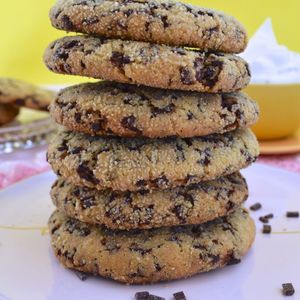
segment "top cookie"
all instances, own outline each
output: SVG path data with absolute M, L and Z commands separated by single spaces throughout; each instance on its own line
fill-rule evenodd
M 25 107 L 37 110 L 48 111 L 48 108 L 55 96 L 55 93 L 53 92 L 25 82 L 16 79 L 4 78 L 0 78 L 0 103 L 8 104 L 9 103 L 14 105 L 19 106 Z
M 59 0 L 55 6 L 51 9 L 50 18 L 53 26 L 59 29 L 96 35 L 112 38 L 117 38 L 178 46 L 185 46 L 197 48 L 207 51 L 215 51 L 229 53 L 239 53 L 243 51 L 247 44 L 247 35 L 245 30 L 241 24 L 232 17 L 220 12 L 176 2 L 165 0 L 118 0 L 114 1 L 92 0 L 83 1 L 79 0 Z

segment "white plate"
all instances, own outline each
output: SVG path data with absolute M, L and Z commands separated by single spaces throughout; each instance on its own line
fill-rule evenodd
M 283 299 L 281 292 L 281 283 L 292 282 L 296 290 L 296 294 L 288 299 L 300 299 L 300 219 L 289 219 L 285 218 L 285 212 L 291 210 L 300 210 L 300 175 L 257 164 L 242 172 L 246 175 L 250 187 L 251 195 L 247 207 L 256 202 L 262 202 L 264 208 L 252 214 L 256 221 L 258 217 L 267 213 L 274 213 L 275 218 L 271 221 L 273 232 L 270 236 L 261 234 L 262 225 L 258 220 L 257 225 L 257 237 L 253 248 L 243 260 L 241 264 L 231 266 L 205 274 L 201 274 L 188 279 L 147 286 L 128 286 L 99 278 L 90 277 L 85 281 L 80 281 L 74 272 L 65 269 L 59 265 L 51 251 L 49 243 L 49 235 L 39 228 L 45 227 L 49 216 L 53 209 L 48 195 L 50 187 L 55 178 L 53 174 L 47 173 L 31 178 L 0 192 L 0 246 L 0 300 L 21 300 L 74 300 L 78 299 L 101 300 L 107 299 L 132 300 L 136 291 L 147 290 L 156 295 L 171 299 L 174 292 L 183 290 L 189 300 L 195 299 L 250 300 L 259 299 L 270 300 Z

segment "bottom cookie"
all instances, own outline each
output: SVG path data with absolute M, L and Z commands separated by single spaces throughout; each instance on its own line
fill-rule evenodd
M 0 126 L 2 126 L 13 121 L 18 114 L 20 109 L 12 105 L 6 104 L 4 104 L 0 103 Z
M 56 210 L 49 219 L 49 226 L 52 242 L 52 246 L 56 256 L 63 265 L 69 268 L 110 278 L 124 283 L 133 284 L 147 283 L 184 278 L 199 273 L 222 267 L 226 265 L 238 263 L 243 255 L 248 251 L 252 244 L 255 236 L 255 226 L 246 209 L 239 209 L 229 216 L 218 219 L 205 224 L 199 225 L 175 227 L 146 230 L 120 231 L 114 231 L 98 226 L 88 225 L 77 220 L 69 218 Z

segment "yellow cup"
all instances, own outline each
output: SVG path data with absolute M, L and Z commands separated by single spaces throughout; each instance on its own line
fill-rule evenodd
M 252 127 L 259 140 L 267 140 L 284 138 L 294 134 L 300 126 L 300 83 L 298 84 L 251 84 L 244 90 L 251 98 L 257 101 L 260 107 L 260 118 L 257 124 Z

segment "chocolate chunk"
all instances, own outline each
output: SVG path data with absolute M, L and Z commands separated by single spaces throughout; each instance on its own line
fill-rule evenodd
M 166 299 L 159 296 L 154 295 L 150 294 L 147 299 L 148 300 L 166 300 Z
M 233 105 L 237 104 L 237 100 L 229 95 L 227 94 L 222 94 L 221 104 L 222 108 L 226 108 L 228 111 L 232 112 Z
M 65 61 L 69 58 L 69 53 L 63 48 L 58 48 L 55 52 L 54 54 L 55 58 L 61 59 Z
M 147 300 L 149 295 L 149 292 L 147 291 L 143 291 L 141 292 L 137 292 L 135 295 L 135 299 L 138 300 Z
M 96 16 L 91 16 L 93 17 L 85 18 L 83 20 L 83 24 L 87 25 L 91 25 L 95 24 L 99 22 L 99 18 Z
M 264 216 L 266 219 L 271 219 L 275 216 L 271 213 Z
M 111 63 L 120 69 L 122 69 L 123 68 L 125 64 L 129 64 L 130 63 L 130 59 L 129 57 L 124 55 L 124 54 L 120 52 L 115 51 L 113 52 L 112 53 L 111 59 Z
M 297 211 L 289 211 L 291 212 L 287 212 L 286 215 L 287 218 L 299 218 L 299 212 Z
M 81 121 L 82 114 L 77 112 L 74 114 L 74 118 L 76 122 L 76 123 L 80 123 Z
M 148 183 L 144 180 L 139 180 L 136 182 L 136 186 L 140 188 L 143 187 L 145 187 L 147 184 Z
M 71 21 L 69 17 L 70 16 L 64 15 L 61 18 L 61 20 L 63 24 L 63 26 L 62 27 L 68 31 L 73 31 L 75 29 L 74 25 Z
M 82 163 L 78 166 L 77 171 L 77 172 L 80 178 L 85 179 L 85 180 L 90 182 L 94 184 L 98 184 L 101 182 L 96 178 L 95 177 L 93 171 L 89 169 L 87 165 L 84 164 L 86 163 Z
M 272 230 L 271 226 L 269 225 L 263 225 L 263 228 L 262 233 L 265 234 L 270 234 Z
M 106 120 L 102 119 L 104 120 L 100 120 L 97 122 L 95 122 L 91 124 L 91 128 L 93 132 L 98 132 L 102 130 L 106 123 Z
M 87 280 L 88 276 L 87 274 L 79 271 L 75 271 L 76 276 L 82 281 L 83 281 Z
M 268 223 L 269 221 L 269 219 L 267 218 L 264 217 L 266 216 L 263 216 L 259 217 L 259 220 L 263 223 Z
M 250 210 L 255 211 L 256 211 L 262 208 L 262 205 L 260 203 L 257 203 L 253 204 L 251 207 L 250 205 Z
M 241 262 L 241 259 L 240 258 L 236 258 L 233 256 L 231 256 L 227 263 L 227 265 L 233 265 L 237 264 Z
M 201 82 L 205 85 L 211 88 L 215 85 L 218 80 L 218 77 L 221 71 L 223 66 L 223 62 L 219 61 L 213 61 L 210 65 L 206 66 L 201 73 L 201 77 L 199 78 L 200 80 L 196 79 Z
M 169 181 L 165 175 L 163 175 L 151 181 L 155 186 L 155 187 L 160 188 L 158 187 L 163 187 L 167 185 L 168 185 Z
M 82 150 L 83 152 L 83 148 L 81 147 L 76 147 L 69 152 L 72 154 L 79 154 Z
M 172 210 L 172 211 L 180 221 L 181 223 L 185 223 L 186 219 L 186 214 L 184 208 L 184 206 L 179 204 L 180 205 L 175 205 L 175 206 Z
M 183 291 L 178 292 L 173 294 L 175 300 L 186 300 L 186 297 Z
M 164 27 L 165 28 L 169 27 L 169 23 L 167 22 L 168 18 L 168 16 L 162 16 L 160 17 Z
M 82 45 L 80 41 L 74 40 L 69 42 L 64 43 L 64 49 L 69 49 L 80 46 Z
M 92 196 L 88 196 L 80 199 L 82 204 L 83 209 L 86 209 L 91 207 L 95 205 L 95 198 Z
M 147 249 L 145 249 L 141 247 L 136 244 L 132 244 L 129 248 L 129 250 L 133 252 L 137 252 L 141 254 L 143 256 L 152 252 L 152 249 L 151 248 Z
M 121 125 L 125 128 L 137 133 L 137 134 L 141 134 L 143 132 L 137 128 L 135 124 L 136 119 L 132 114 L 131 116 L 125 117 L 121 120 Z
M 166 106 L 161 108 L 152 106 L 151 109 L 152 116 L 155 117 L 160 114 L 162 114 L 173 113 L 175 110 L 175 105 L 172 103 Z
M 160 272 L 162 269 L 162 267 L 157 263 L 155 263 L 155 268 L 157 272 Z
M 195 83 L 191 70 L 187 67 L 182 67 L 180 70 L 180 74 L 181 82 L 186 85 L 191 85 Z
M 20 98 L 19 98 L 15 100 L 14 103 L 15 105 L 20 106 L 24 106 L 25 104 L 25 100 Z
M 282 286 L 282 292 L 284 296 L 290 296 L 294 295 L 295 291 L 294 287 L 293 287 L 292 283 L 283 283 Z
M 134 13 L 135 12 L 131 9 L 129 9 L 123 12 L 126 17 L 128 17 Z
M 190 111 L 188 111 L 187 116 L 188 120 L 190 120 L 194 118 L 194 114 Z

